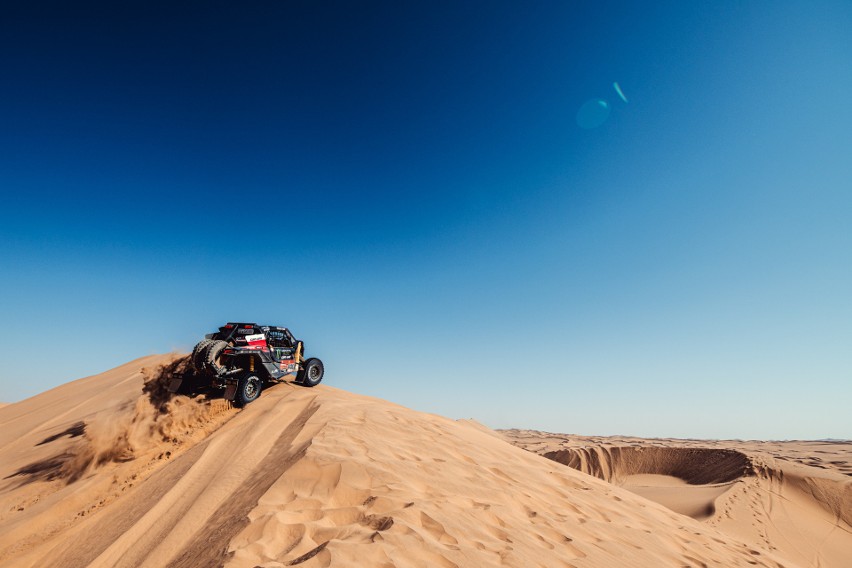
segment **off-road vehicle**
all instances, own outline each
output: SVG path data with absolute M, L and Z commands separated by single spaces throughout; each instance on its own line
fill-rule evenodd
M 190 357 L 195 379 L 202 388 L 224 389 L 224 398 L 232 401 L 238 406 L 244 406 L 258 397 L 265 386 L 289 380 L 306 387 L 313 387 L 321 382 L 324 372 L 324 365 L 319 358 L 304 358 L 304 342 L 296 339 L 287 328 L 276 326 L 263 326 L 253 323 L 236 323 L 230 322 L 219 328 L 218 332 L 208 335 L 194 347 Z M 173 393 L 186 387 L 187 377 L 174 379 L 169 387 Z

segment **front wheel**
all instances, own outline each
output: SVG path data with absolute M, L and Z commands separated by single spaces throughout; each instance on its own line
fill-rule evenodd
M 250 373 L 246 373 L 239 379 L 234 399 L 235 406 L 242 407 L 257 399 L 261 393 L 263 382 L 256 374 Z
M 299 383 L 304 386 L 311 387 L 318 385 L 322 380 L 324 373 L 324 367 L 322 361 L 313 357 L 304 362 Z

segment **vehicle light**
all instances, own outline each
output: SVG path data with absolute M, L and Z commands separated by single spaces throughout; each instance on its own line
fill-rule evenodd
M 231 324 L 227 324 L 223 326 L 224 328 L 229 329 L 233 328 L 234 326 Z
M 246 325 L 245 324 L 244 329 L 251 329 L 254 327 L 251 325 Z

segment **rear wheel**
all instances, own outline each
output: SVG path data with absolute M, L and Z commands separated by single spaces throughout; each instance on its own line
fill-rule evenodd
M 203 358 L 207 347 L 212 343 L 212 339 L 205 339 L 196 344 L 196 345 L 192 351 L 190 358 L 191 365 L 197 371 L 201 371 L 203 368 Z
M 301 379 L 300 384 L 307 387 L 312 387 L 318 385 L 322 380 L 324 373 L 324 367 L 322 362 L 318 359 L 314 358 L 309 358 L 303 365 L 303 369 L 301 373 Z
M 221 353 L 228 345 L 227 341 L 215 340 L 210 343 L 204 351 L 203 358 L 203 366 L 205 371 L 210 374 L 218 376 L 220 374 L 225 370 L 221 357 Z
M 242 407 L 258 398 L 262 390 L 263 382 L 255 373 L 246 373 L 239 379 L 234 399 L 235 406 Z

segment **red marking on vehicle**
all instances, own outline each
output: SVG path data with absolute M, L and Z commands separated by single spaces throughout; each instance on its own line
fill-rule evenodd
M 246 341 L 249 346 L 261 346 L 265 347 L 267 345 L 265 336 L 262 334 L 254 334 L 250 335 L 246 335 L 245 338 Z

